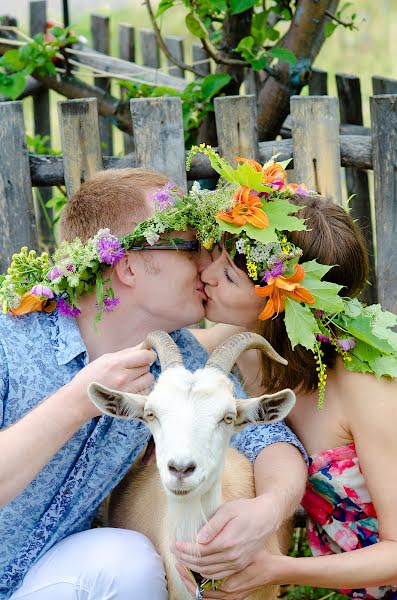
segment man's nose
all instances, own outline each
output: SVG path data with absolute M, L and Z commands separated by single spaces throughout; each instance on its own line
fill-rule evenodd
M 202 247 L 199 249 L 197 261 L 198 269 L 199 273 L 200 273 L 210 265 L 212 261 L 210 253 Z

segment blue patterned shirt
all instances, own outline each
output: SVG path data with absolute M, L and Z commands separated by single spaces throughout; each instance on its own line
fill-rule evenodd
M 67 536 L 89 528 L 93 517 L 100 503 L 118 483 L 149 439 L 150 432 L 142 423 L 102 416 L 86 423 L 52 458 L 22 493 L 0 510 L 0 599 L 6 599 L 20 586 L 27 570 L 52 546 Z M 19 420 L 29 411 L 70 381 L 88 362 L 87 352 L 75 319 L 61 316 L 56 312 L 50 314 L 32 313 L 22 317 L 0 316 L 0 428 L 6 428 Z M 281 423 L 267 426 L 251 425 L 234 436 L 233 445 L 253 460 L 265 446 L 275 442 L 288 441 L 304 451 L 297 439 L 285 425 Z M 171 334 L 184 355 L 185 364 L 192 372 L 205 364 L 207 353 L 188 330 L 182 329 Z M 160 371 L 159 364 L 152 365 L 152 373 L 157 377 Z M 241 387 L 236 383 L 236 392 L 244 397 Z

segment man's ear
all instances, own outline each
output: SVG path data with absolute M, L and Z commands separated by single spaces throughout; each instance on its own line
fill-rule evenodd
M 127 253 L 116 264 L 114 270 L 120 282 L 129 287 L 133 287 L 135 284 L 135 273 L 134 262 L 132 258 Z
M 146 396 L 122 392 L 110 389 L 98 383 L 94 382 L 88 386 L 88 395 L 90 399 L 101 412 L 110 416 L 119 418 L 143 420 L 144 408 L 147 398 Z
M 244 399 L 237 400 L 237 417 L 235 423 L 238 426 L 243 426 L 253 422 L 268 423 L 273 423 L 284 419 L 292 409 L 295 403 L 296 399 L 294 392 L 289 389 L 285 389 L 276 393 L 270 395 L 266 394 L 256 398 Z

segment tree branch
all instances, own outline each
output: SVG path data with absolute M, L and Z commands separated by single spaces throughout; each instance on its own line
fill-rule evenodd
M 353 21 L 348 22 L 344 21 L 339 18 L 334 14 L 333 15 L 330 11 L 326 10 L 325 15 L 337 23 L 347 28 L 351 29 L 355 28 L 355 25 Z

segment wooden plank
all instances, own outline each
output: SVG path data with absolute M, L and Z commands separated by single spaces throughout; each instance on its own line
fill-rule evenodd
M 186 189 L 185 153 L 181 98 L 174 97 L 160 97 L 156 98 L 131 99 L 130 104 L 133 126 L 135 134 L 136 152 L 136 165 L 149 169 L 158 171 L 166 175 L 183 189 Z
M 309 81 L 309 96 L 321 96 L 328 95 L 328 86 L 327 79 L 328 75 L 326 71 L 321 71 L 323 70 L 313 68 L 311 78 Z
M 83 64 L 108 72 L 112 72 L 123 78 L 133 81 L 136 79 L 151 85 L 165 86 L 172 87 L 179 91 L 183 91 L 187 83 L 180 78 L 174 77 L 161 71 L 124 60 L 110 56 L 105 55 L 80 44 L 76 44 L 72 47 L 79 53 L 74 55 Z
M 364 232 L 366 241 L 370 267 L 369 278 L 371 285 L 366 286 L 361 296 L 362 300 L 367 303 L 373 303 L 377 302 L 376 292 L 375 271 L 374 240 L 371 214 L 370 195 L 368 177 L 366 171 L 350 167 L 345 170 L 346 179 L 347 197 L 353 196 L 349 204 L 352 216 L 358 223 Z M 349 124 L 359 125 L 363 125 L 363 120 L 360 79 L 354 75 L 344 74 L 336 74 L 336 80 L 339 102 L 341 122 Z
M 68 197 L 72 196 L 79 188 L 82 182 L 88 179 L 98 171 L 102 169 L 102 159 L 97 104 L 96 98 L 87 100 L 71 100 L 59 102 L 58 109 L 63 157 L 65 183 Z
M 378 298 L 384 309 L 397 313 L 397 247 L 396 242 L 397 220 L 397 187 L 396 182 L 397 160 L 397 95 L 378 95 L 370 98 L 371 126 L 372 132 L 374 177 L 377 253 L 377 284 Z
M 107 16 L 97 15 L 91 15 L 91 32 L 94 50 L 95 50 L 104 54 L 110 54 L 110 18 Z M 105 117 L 99 116 L 100 138 L 105 152 L 109 155 L 113 155 L 113 136 L 112 125 L 109 119 Z M 104 78 L 94 78 L 94 82 L 97 87 L 103 90 L 107 93 L 111 93 L 111 83 L 110 79 Z
M 260 86 L 260 82 L 258 72 L 250 68 L 244 68 L 244 78 L 243 82 L 244 82 L 245 95 L 254 95 L 258 97 Z
M 150 67 L 156 69 L 160 68 L 160 54 L 156 36 L 155 32 L 153 30 L 145 29 L 140 29 L 139 34 L 141 48 L 142 64 L 145 66 Z
M 135 58 L 135 28 L 129 24 L 121 23 L 119 26 L 119 54 L 120 58 L 126 61 L 134 62 Z M 134 151 L 134 142 L 132 134 L 124 133 L 123 134 L 124 153 L 127 154 Z M 121 87 L 120 89 L 122 98 L 126 88 Z
M 307 97 L 293 96 L 291 100 L 291 109 L 294 155 L 294 164 L 296 183 L 304 182 L 311 189 L 315 190 L 325 197 L 331 198 L 338 204 L 342 204 L 342 195 L 340 171 L 339 123 L 338 114 L 338 102 L 336 98 L 327 96 L 311 96 Z
M 373 93 L 374 95 L 397 94 L 397 80 L 389 78 L 377 76 L 372 76 Z
M 38 232 L 40 243 L 49 253 L 53 252 L 55 243 L 54 236 L 50 228 L 42 207 L 52 196 L 52 192 L 51 188 L 42 187 L 35 191 L 34 198 L 37 221 Z M 34 96 L 33 101 L 34 129 L 34 135 L 49 136 L 49 145 L 51 145 L 50 103 L 49 90 L 43 87 L 41 87 Z M 46 29 L 47 15 L 47 4 L 46 0 L 32 0 L 29 2 L 30 24 L 30 35 L 32 36 L 38 33 L 45 33 Z M 47 208 L 48 217 L 53 218 L 53 209 Z
M 201 77 L 204 77 L 211 73 L 211 65 L 208 59 L 208 56 L 206 51 L 201 44 L 197 43 L 192 43 L 192 62 L 195 69 L 199 72 Z
M 21 101 L 0 103 L 0 272 L 6 271 L 12 254 L 20 251 L 21 247 L 25 245 L 34 249 L 38 249 L 38 243 L 31 184 L 29 164 L 24 126 L 23 106 Z
M 342 166 L 356 166 L 363 169 L 372 169 L 372 139 L 368 136 L 340 136 L 341 160 Z M 29 155 L 31 175 L 33 185 L 64 185 L 64 179 L 63 160 L 62 156 Z M 280 153 L 279 160 L 286 160 L 293 157 L 293 150 L 292 139 L 259 142 L 259 162 L 264 163 L 276 154 Z M 207 157 L 198 154 L 192 158 L 191 168 L 187 175 L 188 180 L 216 177 L 216 173 L 212 169 Z M 123 168 L 136 166 L 136 159 L 134 153 L 121 157 L 103 157 L 104 168 Z M 288 167 L 293 167 L 292 161 Z
M 214 99 L 216 125 L 219 149 L 220 154 L 232 164 L 237 165 L 236 157 L 240 156 L 243 157 L 258 160 L 259 156 L 256 107 L 256 98 L 253 94 L 249 96 L 230 96 L 218 97 Z
M 171 55 L 172 56 L 181 62 L 185 62 L 184 55 L 184 45 L 183 38 L 178 36 L 169 35 L 165 37 L 165 43 Z M 167 59 L 168 65 L 168 73 L 176 77 L 184 78 L 184 70 L 177 66 L 169 59 Z

